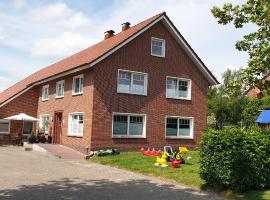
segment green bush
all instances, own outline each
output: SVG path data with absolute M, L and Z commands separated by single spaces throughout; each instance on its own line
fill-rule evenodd
M 28 143 L 32 144 L 36 142 L 36 137 L 32 132 L 31 134 L 28 138 Z
M 234 128 L 232 129 L 226 129 L 217 131 L 213 130 L 207 130 L 203 135 L 200 146 L 200 157 L 201 155 L 200 166 L 201 171 L 200 173 L 201 177 L 205 180 L 207 185 L 217 188 L 228 189 L 235 191 L 243 191 L 255 189 L 264 189 L 270 187 L 270 130 L 259 130 L 253 129 L 245 130 Z

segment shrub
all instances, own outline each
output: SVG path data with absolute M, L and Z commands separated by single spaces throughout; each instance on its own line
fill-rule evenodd
M 46 142 L 46 138 L 45 135 L 41 135 L 40 137 L 39 135 L 39 142 L 41 143 L 45 143 Z
M 36 136 L 32 133 L 28 138 L 28 141 L 31 145 L 32 144 L 36 142 Z
M 253 129 L 245 130 L 234 128 L 232 129 L 226 129 L 217 131 L 213 130 L 207 130 L 203 135 L 200 146 L 200 155 L 201 157 L 200 164 L 201 173 L 200 171 L 201 178 L 205 180 L 207 185 L 217 188 L 230 189 L 236 191 L 243 191 L 255 189 L 262 189 L 270 187 L 270 130 L 259 130 Z

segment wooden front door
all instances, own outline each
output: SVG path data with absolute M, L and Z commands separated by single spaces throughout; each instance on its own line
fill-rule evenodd
M 57 112 L 56 114 L 55 112 L 54 121 L 54 126 L 53 141 L 52 140 L 53 144 L 60 144 L 61 142 L 62 126 L 62 114 L 61 112 Z

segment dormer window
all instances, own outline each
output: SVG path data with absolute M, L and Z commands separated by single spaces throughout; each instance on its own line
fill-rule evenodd
M 163 39 L 156 38 L 152 37 L 151 40 L 151 55 L 154 56 L 161 57 L 165 57 L 165 40 Z

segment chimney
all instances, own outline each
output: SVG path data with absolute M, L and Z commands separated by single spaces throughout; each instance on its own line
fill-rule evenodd
M 105 40 L 109 38 L 113 37 L 115 32 L 113 30 L 109 30 L 103 33 L 105 34 L 104 39 Z
M 124 31 L 130 28 L 130 24 L 131 26 L 130 22 L 126 22 L 122 24 L 122 31 Z

